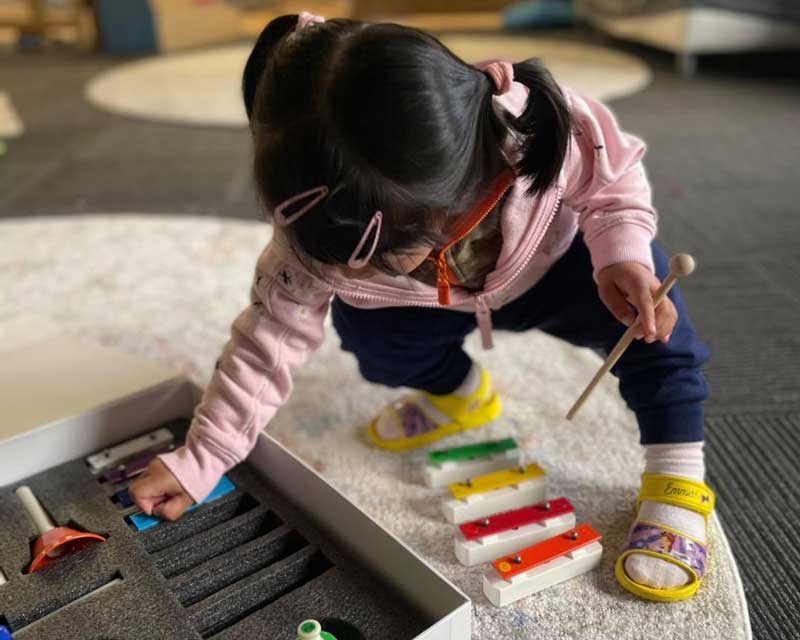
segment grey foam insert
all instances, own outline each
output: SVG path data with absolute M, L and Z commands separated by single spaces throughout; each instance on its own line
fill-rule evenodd
M 186 572 L 208 560 L 212 559 L 273 531 L 282 525 L 282 521 L 271 511 L 263 507 L 259 506 L 226 522 L 221 523 L 194 536 L 192 545 L 176 543 L 154 554 L 153 558 L 157 568 L 168 578 Z
M 308 617 L 336 619 L 353 626 L 364 638 L 391 637 L 395 640 L 410 640 L 432 623 L 398 593 L 338 547 L 286 498 L 273 489 L 256 471 L 243 464 L 228 473 L 237 490 L 187 514 L 175 523 L 163 523 L 140 534 L 127 523 L 124 512 L 111 500 L 116 488 L 96 481 L 82 459 L 72 461 L 0 489 L 0 566 L 10 582 L 0 587 L 0 619 L 10 626 L 17 640 L 51 640 L 74 637 L 84 640 L 130 640 L 146 637 L 182 640 L 260 638 L 295 640 L 297 624 Z M 35 574 L 26 574 L 36 533 L 13 490 L 23 483 L 29 485 L 58 526 L 67 524 L 109 536 L 106 542 L 95 544 Z M 184 434 L 173 425 L 179 438 Z

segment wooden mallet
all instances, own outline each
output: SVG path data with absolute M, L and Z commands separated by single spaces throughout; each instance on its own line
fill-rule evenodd
M 590 395 L 601 379 L 617 362 L 634 339 L 634 335 L 641 325 L 641 317 L 639 316 L 623 335 L 588 385 L 570 409 L 566 415 L 567 420 L 572 420 Z M 662 302 L 679 278 L 690 275 L 695 270 L 695 260 L 688 254 L 677 254 L 670 259 L 670 271 L 667 278 L 663 281 L 653 298 L 654 308 Z

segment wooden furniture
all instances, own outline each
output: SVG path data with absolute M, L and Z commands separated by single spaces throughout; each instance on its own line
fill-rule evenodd
M 633 41 L 674 53 L 676 57 L 676 68 L 685 76 L 692 76 L 697 69 L 698 55 L 771 50 L 788 50 L 800 48 L 800 12 L 796 0 L 678 0 L 666 3 L 659 0 L 639 0 L 625 4 L 615 0 L 575 0 L 575 12 L 594 27 L 616 38 Z
M 47 6 L 46 0 L 17 0 L 17 2 L 0 7 L 0 27 L 8 27 L 18 30 L 23 37 L 38 38 L 44 41 L 51 38 L 75 41 L 79 44 L 92 44 L 94 30 L 90 4 L 82 0 L 75 0 L 62 6 Z
M 481 12 L 498 11 L 513 2 L 509 0 L 354 0 L 353 15 L 360 19 L 368 19 L 382 16 L 424 13 L 440 13 Z

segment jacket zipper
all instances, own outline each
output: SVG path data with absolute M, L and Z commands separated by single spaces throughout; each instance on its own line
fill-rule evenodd
M 486 309 L 487 314 L 491 313 L 484 298 L 502 289 L 508 288 L 515 279 L 523 272 L 535 255 L 538 248 L 551 225 L 561 203 L 564 187 L 558 186 L 556 200 L 537 240 L 522 262 L 502 285 L 491 291 L 487 291 L 477 294 L 462 294 L 453 301 L 453 305 L 459 305 L 470 300 L 475 300 L 476 316 L 478 312 L 478 304 L 482 304 Z M 373 300 L 377 302 L 385 302 L 398 303 L 406 307 L 439 307 L 438 294 L 429 296 L 431 302 L 410 302 L 405 298 L 378 295 L 370 293 L 365 293 L 347 288 L 332 287 L 334 293 L 340 293 L 353 298 L 359 298 L 363 300 Z
M 483 293 L 476 296 L 476 320 L 480 332 L 483 348 L 487 350 L 493 348 L 491 312 L 486 302 Z
M 559 186 L 557 189 L 557 196 L 549 215 L 535 244 L 525 257 L 523 261 L 503 283 L 490 292 L 484 292 L 483 295 L 488 295 L 501 289 L 506 288 L 513 282 L 528 265 L 535 255 L 538 248 L 550 227 L 562 201 L 563 187 Z

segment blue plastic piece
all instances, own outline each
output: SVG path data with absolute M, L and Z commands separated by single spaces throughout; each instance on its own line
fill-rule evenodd
M 528 29 L 571 26 L 575 24 L 576 18 L 571 0 L 530 0 L 512 5 L 504 9 L 503 14 L 505 27 L 509 29 Z
M 95 0 L 94 5 L 103 49 L 108 53 L 119 54 L 137 54 L 156 53 L 158 49 L 155 19 L 148 0 Z
M 116 501 L 120 507 L 126 509 L 135 505 L 131 497 L 127 488 L 123 488 L 116 492 L 114 497 Z
M 0 625 L 0 640 L 13 640 L 13 637 L 11 632 L 6 626 L 2 625 Z
M 150 516 L 141 512 L 130 516 L 129 520 L 139 532 L 145 531 L 161 523 L 162 520 L 154 516 Z M 236 489 L 234 484 L 227 476 L 223 476 L 219 483 L 209 495 L 201 504 L 206 504 L 222 497 Z M 199 504 L 195 504 L 187 509 L 187 512 L 198 508 Z

